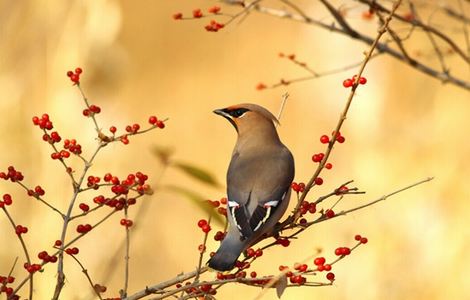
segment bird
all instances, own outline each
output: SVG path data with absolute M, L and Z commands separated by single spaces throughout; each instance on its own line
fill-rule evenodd
M 290 151 L 280 140 L 276 128 L 279 123 L 276 117 L 266 109 L 256 104 L 243 103 L 212 111 L 216 114 L 225 118 L 234 126 L 238 136 L 232 155 L 227 174 L 227 216 L 229 225 L 226 235 L 215 254 L 206 262 L 209 268 L 219 271 L 228 271 L 233 269 L 240 254 L 248 248 L 262 239 L 265 234 L 272 233 L 274 227 L 284 214 L 289 204 L 291 185 L 295 175 L 294 158 Z

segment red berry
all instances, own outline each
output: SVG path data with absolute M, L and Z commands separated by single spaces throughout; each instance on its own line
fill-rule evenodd
M 132 130 L 134 133 L 138 132 L 139 128 L 140 130 L 140 125 L 136 123 L 137 124 L 133 124 L 132 126 Z
M 324 264 L 326 261 L 327 260 L 323 257 L 317 257 L 316 259 L 315 257 L 314 264 L 318 266 L 323 265 L 324 265 Z
M 328 274 L 327 272 L 326 278 L 331 281 L 333 281 L 335 278 L 335 274 L 331 272 L 329 272 Z
M 62 244 L 61 240 L 56 240 L 54 244 L 56 248 L 57 247 L 60 247 Z
M 324 270 L 326 271 L 330 271 L 332 268 L 333 267 L 329 264 L 325 264 L 324 266 Z
M 38 258 L 42 260 L 45 260 L 43 259 L 47 258 L 48 254 L 46 251 L 40 251 L 42 252 L 38 253 Z
M 250 274 L 251 279 L 252 278 L 256 278 L 257 277 L 257 273 L 254 271 L 253 270 Z
M 173 14 L 173 19 L 176 20 L 181 20 L 183 18 L 183 14 L 181 13 L 177 13 Z
M 80 75 L 83 71 L 80 67 L 77 67 L 75 70 L 75 74 L 76 74 Z
M 161 129 L 165 128 L 165 123 L 163 121 L 159 120 L 157 120 L 156 125 L 157 127 Z
M 70 77 L 71 81 L 77 84 L 78 82 L 79 84 L 79 75 L 75 74 L 72 74 Z
M 333 210 L 329 209 L 328 208 L 325 212 L 326 217 L 329 218 L 333 218 L 335 216 L 335 212 Z
M 355 234 L 355 239 L 356 241 L 360 241 L 362 237 L 360 236 L 362 235 L 357 234 L 356 236 Z
M 326 135 L 322 135 L 320 138 L 320 142 L 324 144 L 330 143 L 329 142 L 329 137 Z
M 157 121 L 158 120 L 156 116 L 150 116 L 148 122 L 153 125 L 155 125 Z
M 208 10 L 209 13 L 217 14 L 221 9 L 219 6 L 212 6 L 214 7 L 210 7 Z
M 208 224 L 208 222 L 204 219 L 200 219 L 202 220 L 199 220 L 197 224 L 199 228 L 202 228 L 203 226 Z
M 348 190 L 349 190 L 347 186 L 342 186 L 336 190 L 336 194 L 339 194 L 337 195 L 342 194 L 348 192 Z
M 111 126 L 109 129 L 110 132 L 114 134 L 115 134 L 117 130 L 115 126 Z
M 83 225 L 81 224 L 79 224 L 76 229 L 76 230 L 78 233 L 82 233 L 86 232 Z
M 208 224 L 206 224 L 201 227 L 201 228 L 204 233 L 208 233 L 211 229 L 210 225 Z
M 194 10 L 193 11 L 193 17 L 196 18 L 201 18 L 203 15 L 201 9 L 196 9 Z
M 364 77 L 360 77 L 359 80 L 359 84 L 363 85 L 367 83 L 367 79 Z
M 326 169 L 332 169 L 333 165 L 330 163 L 326 163 L 325 166 Z
M 263 254 L 263 253 L 262 249 L 257 249 L 255 252 L 255 256 L 258 257 L 262 256 Z
M 256 87 L 257 90 L 263 90 L 267 88 L 267 85 L 263 83 L 258 83 Z
M 360 241 L 362 244 L 366 244 L 368 241 L 369 240 L 365 237 L 362 237 L 360 240 Z
M 316 179 L 315 177 L 315 184 L 318 185 L 322 185 L 323 183 L 323 179 L 321 177 L 317 177 Z
M 308 207 L 309 214 L 310 213 L 312 214 L 316 212 L 316 204 L 314 203 L 310 203 Z
M 68 76 L 66 77 L 71 77 L 74 73 L 71 71 L 67 71 L 66 75 Z
M 347 79 L 343 81 L 343 86 L 346 88 L 351 87 L 353 85 L 353 81 L 351 79 Z
M 344 143 L 345 142 L 345 138 L 342 136 L 337 136 L 336 141 L 337 139 L 338 143 Z
M 248 248 L 246 251 L 246 253 L 247 257 L 251 257 L 255 256 L 255 250 L 251 248 Z
M 3 203 L 8 206 L 9 205 L 13 204 L 12 203 L 12 198 L 10 194 L 4 194 L 3 197 Z

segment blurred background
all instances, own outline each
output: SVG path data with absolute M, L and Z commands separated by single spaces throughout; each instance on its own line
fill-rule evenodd
M 313 80 L 261 91 L 254 89 L 259 82 L 270 84 L 286 79 L 309 75 L 288 60 L 278 58 L 278 52 L 293 54 L 319 72 L 358 62 L 368 47 L 350 39 L 315 27 L 263 15 L 255 14 L 216 33 L 205 32 L 204 27 L 210 19 L 175 21 L 171 16 L 178 11 L 189 16 L 194 8 L 206 9 L 218 2 L 201 0 L 137 1 L 96 0 L 92 1 L 21 1 L 1 0 L 0 8 L 0 127 L 4 132 L 0 141 L 0 171 L 12 165 L 23 172 L 27 186 L 41 185 L 46 191 L 46 199 L 64 211 L 71 195 L 69 179 L 58 162 L 50 159 L 51 148 L 41 140 L 42 133 L 31 125 L 31 117 L 47 112 L 63 138 L 77 138 L 88 157 L 96 144 L 93 123 L 82 116 L 83 104 L 79 93 L 64 74 L 78 66 L 83 67 L 82 86 L 91 102 L 103 108 L 98 119 L 104 130 L 115 124 L 121 132 L 130 123 L 146 124 L 149 114 L 168 119 L 166 128 L 130 139 L 128 147 L 117 142 L 105 148 L 91 170 L 91 174 L 101 176 L 107 172 L 122 176 L 138 171 L 148 174 L 156 192 L 143 200 L 150 202 L 145 214 L 136 221 L 132 231 L 130 293 L 196 268 L 202 234 L 195 224 L 206 215 L 185 198 L 164 189 L 165 185 L 178 185 L 195 191 L 208 199 L 217 200 L 224 196 L 224 188 L 214 189 L 198 183 L 171 167 L 165 171 L 151 149 L 155 146 L 173 149 L 173 159 L 199 166 L 212 173 L 223 183 L 236 135 L 229 123 L 213 114 L 212 110 L 241 102 L 253 102 L 264 106 L 277 114 L 283 93 L 290 94 L 279 129 L 282 140 L 292 151 L 296 160 L 296 181 L 308 181 L 315 167 L 311 155 L 324 150 L 318 137 L 333 130 L 350 90 L 342 88 L 342 81 L 356 73 L 356 69 Z M 467 253 L 470 248 L 470 194 L 468 186 L 470 145 L 468 141 L 470 92 L 442 83 L 384 55 L 371 61 L 364 72 L 369 82 L 359 89 L 342 132 L 347 142 L 336 147 L 331 157 L 334 168 L 323 172 L 324 184 L 311 190 L 310 201 L 351 179 L 367 194 L 345 198 L 338 209 L 350 208 L 430 176 L 436 176 L 433 181 L 395 196 L 386 201 L 350 215 L 320 224 L 302 235 L 287 248 L 273 247 L 251 268 L 261 274 L 276 274 L 279 265 L 290 265 L 311 255 L 320 247 L 327 258 L 332 259 L 335 247 L 353 244 L 356 233 L 369 237 L 369 243 L 333 268 L 337 279 L 332 287 L 287 289 L 282 299 L 464 299 L 470 295 L 470 259 Z M 119 260 L 109 269 L 110 261 L 125 235 L 118 213 L 78 243 L 80 260 L 84 263 L 94 281 L 108 286 L 107 297 L 116 297 L 123 284 L 123 253 L 118 253 Z M 61 220 L 43 206 L 31 200 L 17 185 L 1 181 L 0 192 L 13 194 L 14 204 L 9 210 L 16 221 L 30 229 L 24 237 L 34 258 L 40 250 L 50 250 L 54 241 L 59 238 Z M 6 218 L 3 214 L 0 218 L 0 275 L 7 275 L 16 256 L 20 262 L 13 273 L 19 279 L 25 277 L 23 252 Z M 61 299 L 92 299 L 93 295 L 78 265 L 66 257 L 66 283 Z M 35 276 L 35 299 L 50 299 L 55 285 L 56 265 L 48 265 L 42 274 Z M 418 33 L 405 44 L 425 62 L 439 65 L 426 34 Z M 349 9 L 348 18 L 355 26 L 369 33 L 375 33 L 376 20 L 364 20 L 361 16 L 365 8 L 352 1 L 343 1 Z M 251 299 L 261 290 L 231 283 L 218 292 L 219 299 Z M 445 56 L 452 73 L 470 81 L 469 66 L 456 56 Z M 437 14 L 432 18 L 435 24 L 446 24 L 447 33 L 465 49 L 464 35 L 458 24 L 447 23 Z M 299 5 L 320 19 L 330 19 L 329 15 L 318 2 L 298 1 Z M 91 204 L 93 195 L 91 191 L 78 200 Z M 209 239 L 208 250 L 215 250 L 219 243 Z M 433 7 L 421 7 L 424 15 L 433 13 Z M 275 299 L 275 291 L 269 291 L 265 299 Z M 240 9 L 223 7 L 224 11 L 234 13 Z M 459 1 L 440 1 L 455 7 Z M 79 159 L 72 159 L 74 167 L 80 168 Z M 98 220 L 97 214 L 82 222 Z M 68 236 L 76 236 L 73 224 Z

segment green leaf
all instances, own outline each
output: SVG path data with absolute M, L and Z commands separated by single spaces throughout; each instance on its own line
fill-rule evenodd
M 219 182 L 217 180 L 214 175 L 203 169 L 199 167 L 185 163 L 181 162 L 174 162 L 173 165 L 174 166 L 189 176 L 203 183 L 210 185 L 210 186 L 219 187 L 221 186 Z
M 217 212 L 203 197 L 196 193 L 183 187 L 176 186 L 170 185 L 165 187 L 172 191 L 173 191 L 189 199 L 201 209 L 211 216 L 213 221 L 214 221 L 219 225 L 223 227 L 225 225 L 225 221 L 224 217 Z

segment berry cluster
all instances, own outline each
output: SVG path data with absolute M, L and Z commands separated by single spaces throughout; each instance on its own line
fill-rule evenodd
M 356 84 L 357 75 L 355 75 L 351 78 L 349 78 L 343 81 L 343 85 L 346 89 L 347 88 L 351 87 Z M 364 77 L 360 77 L 358 81 L 359 84 L 363 85 L 367 83 L 367 79 Z
M 192 17 L 188 17 L 187 19 L 197 18 L 201 18 L 205 16 L 200 8 L 197 8 L 192 11 Z M 221 7 L 217 6 L 212 6 L 206 11 L 211 14 L 219 14 L 221 9 Z M 183 14 L 180 12 L 173 14 L 173 19 L 178 20 L 182 20 L 183 18 Z
M 159 128 L 161 129 L 165 128 L 165 124 L 163 120 L 159 120 L 156 116 L 150 116 L 147 122 L 153 126 L 149 129 L 141 130 L 141 126 L 137 123 L 132 124 L 125 127 L 126 134 L 120 135 L 122 136 L 115 137 L 117 130 L 116 126 L 110 126 L 109 131 L 112 133 L 113 137 L 108 137 L 103 134 L 102 133 L 100 137 L 102 141 L 107 143 L 118 140 L 125 144 L 125 145 L 129 144 L 129 136 L 148 131 L 155 128 Z
M 205 29 L 210 32 L 216 32 L 223 28 L 224 28 L 224 24 L 218 22 L 214 20 L 211 20 L 209 24 L 205 26 Z
M 201 9 L 197 8 L 192 11 L 192 17 L 184 18 L 182 13 L 180 12 L 176 13 L 172 16 L 174 20 L 193 19 L 197 19 L 201 18 L 205 16 Z M 224 28 L 224 24 L 216 21 L 215 20 L 211 20 L 209 24 L 204 27 L 207 31 L 212 32 L 216 32 L 223 28 Z M 221 8 L 218 6 L 214 6 L 207 9 L 208 13 L 216 15 L 221 13 L 220 12 Z
M 24 178 L 24 177 L 21 172 L 16 170 L 13 166 L 9 166 L 7 170 L 9 171 L 5 172 L 0 172 L 0 178 L 5 180 L 9 180 L 12 182 L 21 182 Z
M 79 207 L 83 212 L 88 212 L 90 208 L 89 205 L 88 205 L 85 203 L 81 203 L 80 202 Z
M 305 188 L 305 183 L 300 183 L 292 182 L 291 186 L 292 190 L 293 190 L 297 193 L 301 193 L 304 192 Z
M 28 273 L 34 273 L 41 270 L 42 268 L 43 267 L 39 264 L 31 264 L 26 262 L 25 264 L 24 262 L 24 267 Z
M 309 202 L 304 200 L 301 204 L 299 210 L 301 216 L 307 214 L 307 213 L 314 214 L 316 211 L 316 203 L 314 202 Z
M 69 255 L 77 255 L 79 253 L 79 249 L 76 247 L 72 247 L 74 248 L 69 248 L 65 249 L 65 253 Z
M 189 287 L 184 291 L 190 295 L 194 295 L 194 296 L 203 294 L 206 295 L 216 295 L 217 291 L 215 288 L 213 288 L 211 284 L 203 284 L 197 287 Z M 180 288 L 183 286 L 180 284 L 178 284 L 177 283 L 176 288 Z M 190 282 L 186 282 L 185 286 L 186 285 L 190 285 L 191 284 Z
M 77 67 L 75 70 L 75 72 L 71 71 L 69 71 L 66 73 L 67 75 L 74 84 L 78 85 L 80 80 L 80 75 L 82 74 L 83 70 L 81 68 Z
M 84 109 L 82 113 L 85 117 L 91 117 L 95 115 L 95 114 L 99 114 L 101 112 L 101 108 L 100 107 L 93 104 L 86 108 Z
M 368 241 L 369 240 L 365 237 L 360 236 L 362 235 L 356 235 L 355 238 L 355 240 L 360 242 L 362 244 L 366 244 Z
M 207 220 L 203 219 L 202 219 L 200 220 L 199 220 L 197 224 L 199 228 L 201 228 L 202 231 L 207 234 L 208 233 L 210 232 L 212 228 L 211 227 Z
M 38 116 L 34 116 L 32 119 L 33 124 L 37 126 L 41 129 L 51 130 L 53 128 L 53 124 L 52 121 L 50 121 L 49 115 L 45 113 L 39 118 Z
M 109 130 L 113 133 L 113 137 L 106 137 L 99 130 L 99 126 L 94 116 L 101 112 L 101 108 L 95 105 L 90 105 L 80 89 L 86 108 L 82 114 L 92 118 L 98 132 L 99 146 L 93 156 L 89 159 L 82 156 L 82 146 L 74 139 L 63 139 L 58 131 L 54 131 L 54 126 L 48 114 L 33 117 L 31 122 L 42 131 L 42 140 L 46 142 L 52 147 L 53 151 L 50 158 L 60 160 L 71 178 L 73 186 L 73 199 L 67 213 L 62 212 L 41 197 L 45 195 L 45 191 L 39 184 L 32 189 L 21 183 L 20 186 L 25 189 L 28 195 L 37 199 L 44 204 L 61 215 L 64 221 L 64 225 L 62 235 L 64 236 L 70 221 L 84 216 L 104 206 L 110 207 L 117 211 L 136 204 L 136 199 L 145 194 L 151 194 L 152 190 L 147 183 L 148 176 L 141 172 L 131 173 L 121 180 L 108 172 L 102 177 L 89 175 L 88 170 L 92 164 L 99 150 L 108 143 L 118 140 L 126 140 L 127 136 L 146 132 L 156 128 L 165 128 L 164 120 L 159 120 L 154 116 L 150 116 L 148 122 L 152 125 L 147 129 L 142 130 L 138 124 L 126 127 L 127 134 L 115 138 L 116 127 L 112 126 Z M 76 225 L 76 232 L 80 234 L 68 243 L 63 239 L 55 241 L 53 246 L 60 254 L 62 250 L 69 255 L 77 255 L 80 249 L 71 246 L 74 242 L 103 222 L 107 216 L 93 226 L 85 222 Z M 40 264 L 30 262 L 29 257 L 23 267 L 31 274 L 41 271 L 43 266 L 48 263 L 63 263 L 63 256 L 55 254 L 50 255 L 45 249 L 38 253 L 37 257 L 41 260 Z M 105 186 L 115 195 L 109 198 L 102 195 L 95 195 L 93 200 L 97 205 L 92 208 L 86 203 L 82 202 L 77 205 L 80 210 L 78 214 L 72 215 L 76 208 L 75 201 L 79 193 L 93 189 L 97 190 Z M 12 204 L 12 197 L 8 194 L 4 194 L 0 201 L 0 206 L 7 215 L 13 225 L 19 240 L 23 243 L 22 235 L 28 233 L 28 228 L 22 225 L 16 225 L 5 207 Z M 71 154 L 79 155 L 85 166 L 84 171 L 75 178 L 73 169 L 65 164 L 65 159 L 69 158 Z M 7 286 L 15 281 L 13 277 L 0 277 L 0 293 L 7 293 L 8 299 L 19 300 L 19 295 L 13 295 L 14 288 Z M 6 172 L 0 172 L 0 178 L 13 182 L 21 182 L 25 177 L 11 165 Z M 76 68 L 75 72 L 70 71 L 66 74 L 74 84 L 79 88 L 81 68 Z M 127 213 L 126 218 L 121 220 L 120 224 L 128 228 L 133 225 L 133 221 L 127 218 Z M 102 293 L 106 291 L 106 287 L 94 284 L 97 293 Z M 32 278 L 30 274 L 18 288 Z M 134 193 L 134 198 L 129 193 Z
M 20 225 L 16 225 L 15 229 L 15 233 L 18 235 L 25 234 L 28 232 L 28 228 L 24 226 Z
M 340 256 L 346 256 L 350 254 L 351 253 L 351 249 L 348 247 L 338 247 L 335 251 L 335 255 Z
M 50 256 L 47 251 L 46 252 L 45 250 L 38 253 L 38 258 L 44 261 L 42 262 L 45 263 L 49 263 L 49 262 L 53 263 L 57 262 L 57 258 L 58 259 L 56 255 Z
M 285 238 L 277 238 L 276 241 L 276 243 L 284 247 L 288 247 L 290 244 L 290 243 L 289 239 Z
M 248 248 L 246 251 L 246 255 L 248 258 L 257 257 L 261 257 L 263 254 L 263 250 L 261 249 L 254 250 L 253 248 Z
M 92 230 L 92 226 L 89 224 L 79 224 L 76 229 L 77 232 L 81 234 L 84 234 Z
M 4 201 L 0 201 L 0 208 L 2 208 L 6 205 L 7 206 L 11 205 L 13 201 L 11 195 L 9 194 L 4 194 L 2 198 L 3 200 Z
M 47 142 L 51 144 L 53 144 L 57 143 L 61 141 L 61 138 L 58 132 L 54 131 L 49 134 L 48 133 L 44 133 L 43 138 L 42 136 L 43 141 Z
M 17 295 L 13 296 L 12 294 L 13 292 L 13 288 L 8 286 L 10 284 L 14 283 L 15 281 L 15 277 L 9 275 L 7 276 L 0 276 L 0 294 L 5 293 L 9 299 L 19 300 L 19 296 Z
M 161 129 L 165 128 L 165 125 L 163 121 L 158 119 L 156 116 L 150 116 L 148 120 L 149 124 L 150 124 L 157 127 Z
M 133 225 L 133 221 L 132 220 L 123 218 L 123 219 L 120 220 L 120 225 L 125 226 L 123 227 L 129 228 Z

